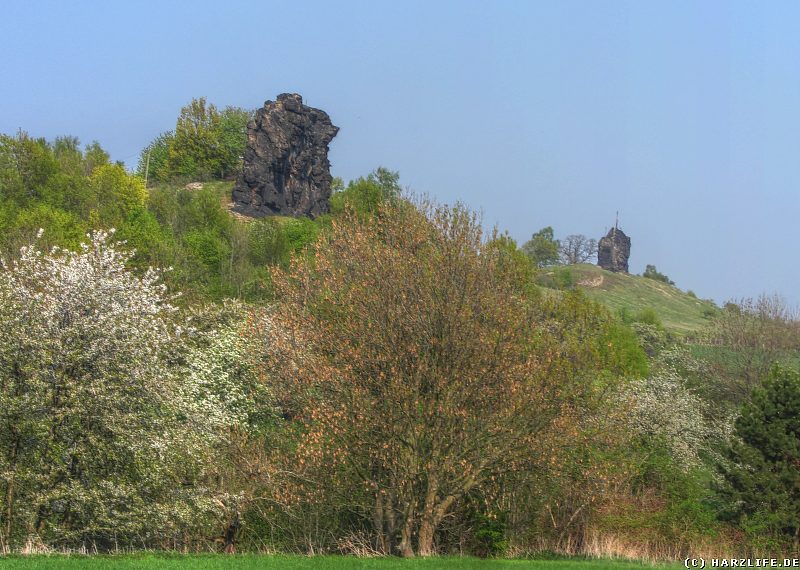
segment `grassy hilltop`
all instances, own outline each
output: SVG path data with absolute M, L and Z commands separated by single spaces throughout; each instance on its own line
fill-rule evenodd
M 575 285 L 585 292 L 587 296 L 605 305 L 614 313 L 626 311 L 633 315 L 647 309 L 652 309 L 658 316 L 667 331 L 683 336 L 698 333 L 709 324 L 711 317 L 719 310 L 713 302 L 696 298 L 672 285 L 640 276 L 610 272 L 594 265 L 580 264 L 569 267 Z

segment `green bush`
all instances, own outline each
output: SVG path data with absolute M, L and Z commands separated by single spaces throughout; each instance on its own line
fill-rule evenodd
M 483 558 L 501 555 L 508 549 L 508 539 L 506 538 L 507 526 L 505 512 L 498 515 L 492 515 L 481 513 L 476 513 L 473 518 L 474 532 L 474 539 L 476 544 L 473 548 L 476 555 Z
M 283 234 L 290 250 L 295 253 L 300 252 L 316 240 L 319 234 L 320 228 L 313 220 L 306 218 L 293 218 L 286 221 L 282 227 Z
M 291 251 L 288 237 L 278 221 L 272 218 L 267 217 L 252 221 L 249 226 L 248 259 L 255 266 L 266 266 L 288 261 Z
M 646 278 L 651 279 L 669 284 L 674 286 L 674 282 L 668 278 L 665 274 L 658 272 L 654 265 L 647 265 L 645 270 L 642 276 Z
M 775 369 L 762 385 L 753 391 L 750 401 L 742 406 L 740 415 L 735 424 L 734 438 L 726 451 L 726 461 L 719 466 L 725 481 L 719 491 L 729 504 L 729 516 L 740 523 L 745 530 L 757 535 L 796 543 L 800 534 L 800 425 L 800 374 L 795 371 Z
M 230 256 L 231 250 L 230 244 L 223 239 L 212 229 L 196 229 L 189 232 L 185 235 L 183 239 L 189 251 L 194 258 L 202 263 L 210 270 L 219 270 L 223 262 Z
M 574 275 L 571 269 L 566 267 L 554 269 L 553 276 L 556 287 L 561 290 L 566 290 L 573 289 L 576 283 Z
M 644 308 L 635 314 L 633 318 L 633 322 L 637 322 L 653 326 L 659 329 L 663 329 L 663 324 L 657 312 L 651 308 Z
M 382 203 L 396 199 L 400 196 L 401 188 L 399 184 L 399 174 L 382 167 L 379 167 L 365 178 L 361 177 L 349 183 L 345 189 L 333 193 L 330 200 L 330 209 L 333 216 L 343 213 L 347 208 L 351 208 L 361 217 L 373 214 Z

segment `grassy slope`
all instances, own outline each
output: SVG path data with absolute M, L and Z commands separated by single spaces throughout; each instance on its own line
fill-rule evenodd
M 162 570 L 184 569 L 193 570 L 230 569 L 243 570 L 267 568 L 278 568 L 290 570 L 304 570 L 308 569 L 339 570 L 351 569 L 378 570 L 490 569 L 527 570 L 576 570 L 588 568 L 595 570 L 632 570 L 640 568 L 678 568 L 682 565 L 653 565 L 642 563 L 621 561 L 576 559 L 554 560 L 484 560 L 472 558 L 439 558 L 417 559 L 383 558 L 369 559 L 346 557 L 265 556 L 253 555 L 230 556 L 218 555 L 183 556 L 134 555 L 130 556 L 96 556 L 92 557 L 76 556 L 66 557 L 62 556 L 0 557 L 0 565 L 3 569 L 16 570 L 76 570 L 81 569 Z
M 625 307 L 633 314 L 647 308 L 651 308 L 658 314 L 667 330 L 680 335 L 698 332 L 709 324 L 709 319 L 705 313 L 716 310 L 715 305 L 710 301 L 695 298 L 675 287 L 664 283 L 638 276 L 608 272 L 594 265 L 583 264 L 570 267 L 577 284 L 589 297 L 602 303 L 615 312 Z

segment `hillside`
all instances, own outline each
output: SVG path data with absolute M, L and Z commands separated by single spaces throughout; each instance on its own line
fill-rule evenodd
M 613 311 L 627 310 L 634 314 L 644 309 L 653 309 L 659 316 L 667 330 L 676 334 L 685 335 L 698 332 L 709 323 L 709 317 L 718 310 L 713 302 L 696 298 L 672 285 L 639 276 L 606 271 L 595 265 L 582 264 L 570 267 L 575 284 L 591 298 L 601 302 Z

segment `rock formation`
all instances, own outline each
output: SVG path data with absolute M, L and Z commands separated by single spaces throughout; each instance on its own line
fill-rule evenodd
M 615 225 L 606 236 L 600 239 L 598 245 L 598 265 L 602 268 L 614 272 L 628 273 L 628 261 L 630 254 L 630 248 L 631 240 L 626 234 Z
M 315 217 L 328 211 L 332 177 L 328 157 L 329 144 L 339 130 L 324 111 L 304 105 L 299 94 L 280 94 L 275 101 L 267 101 L 248 125 L 243 170 L 233 190 L 234 211 L 256 217 L 268 215 L 307 216 Z

